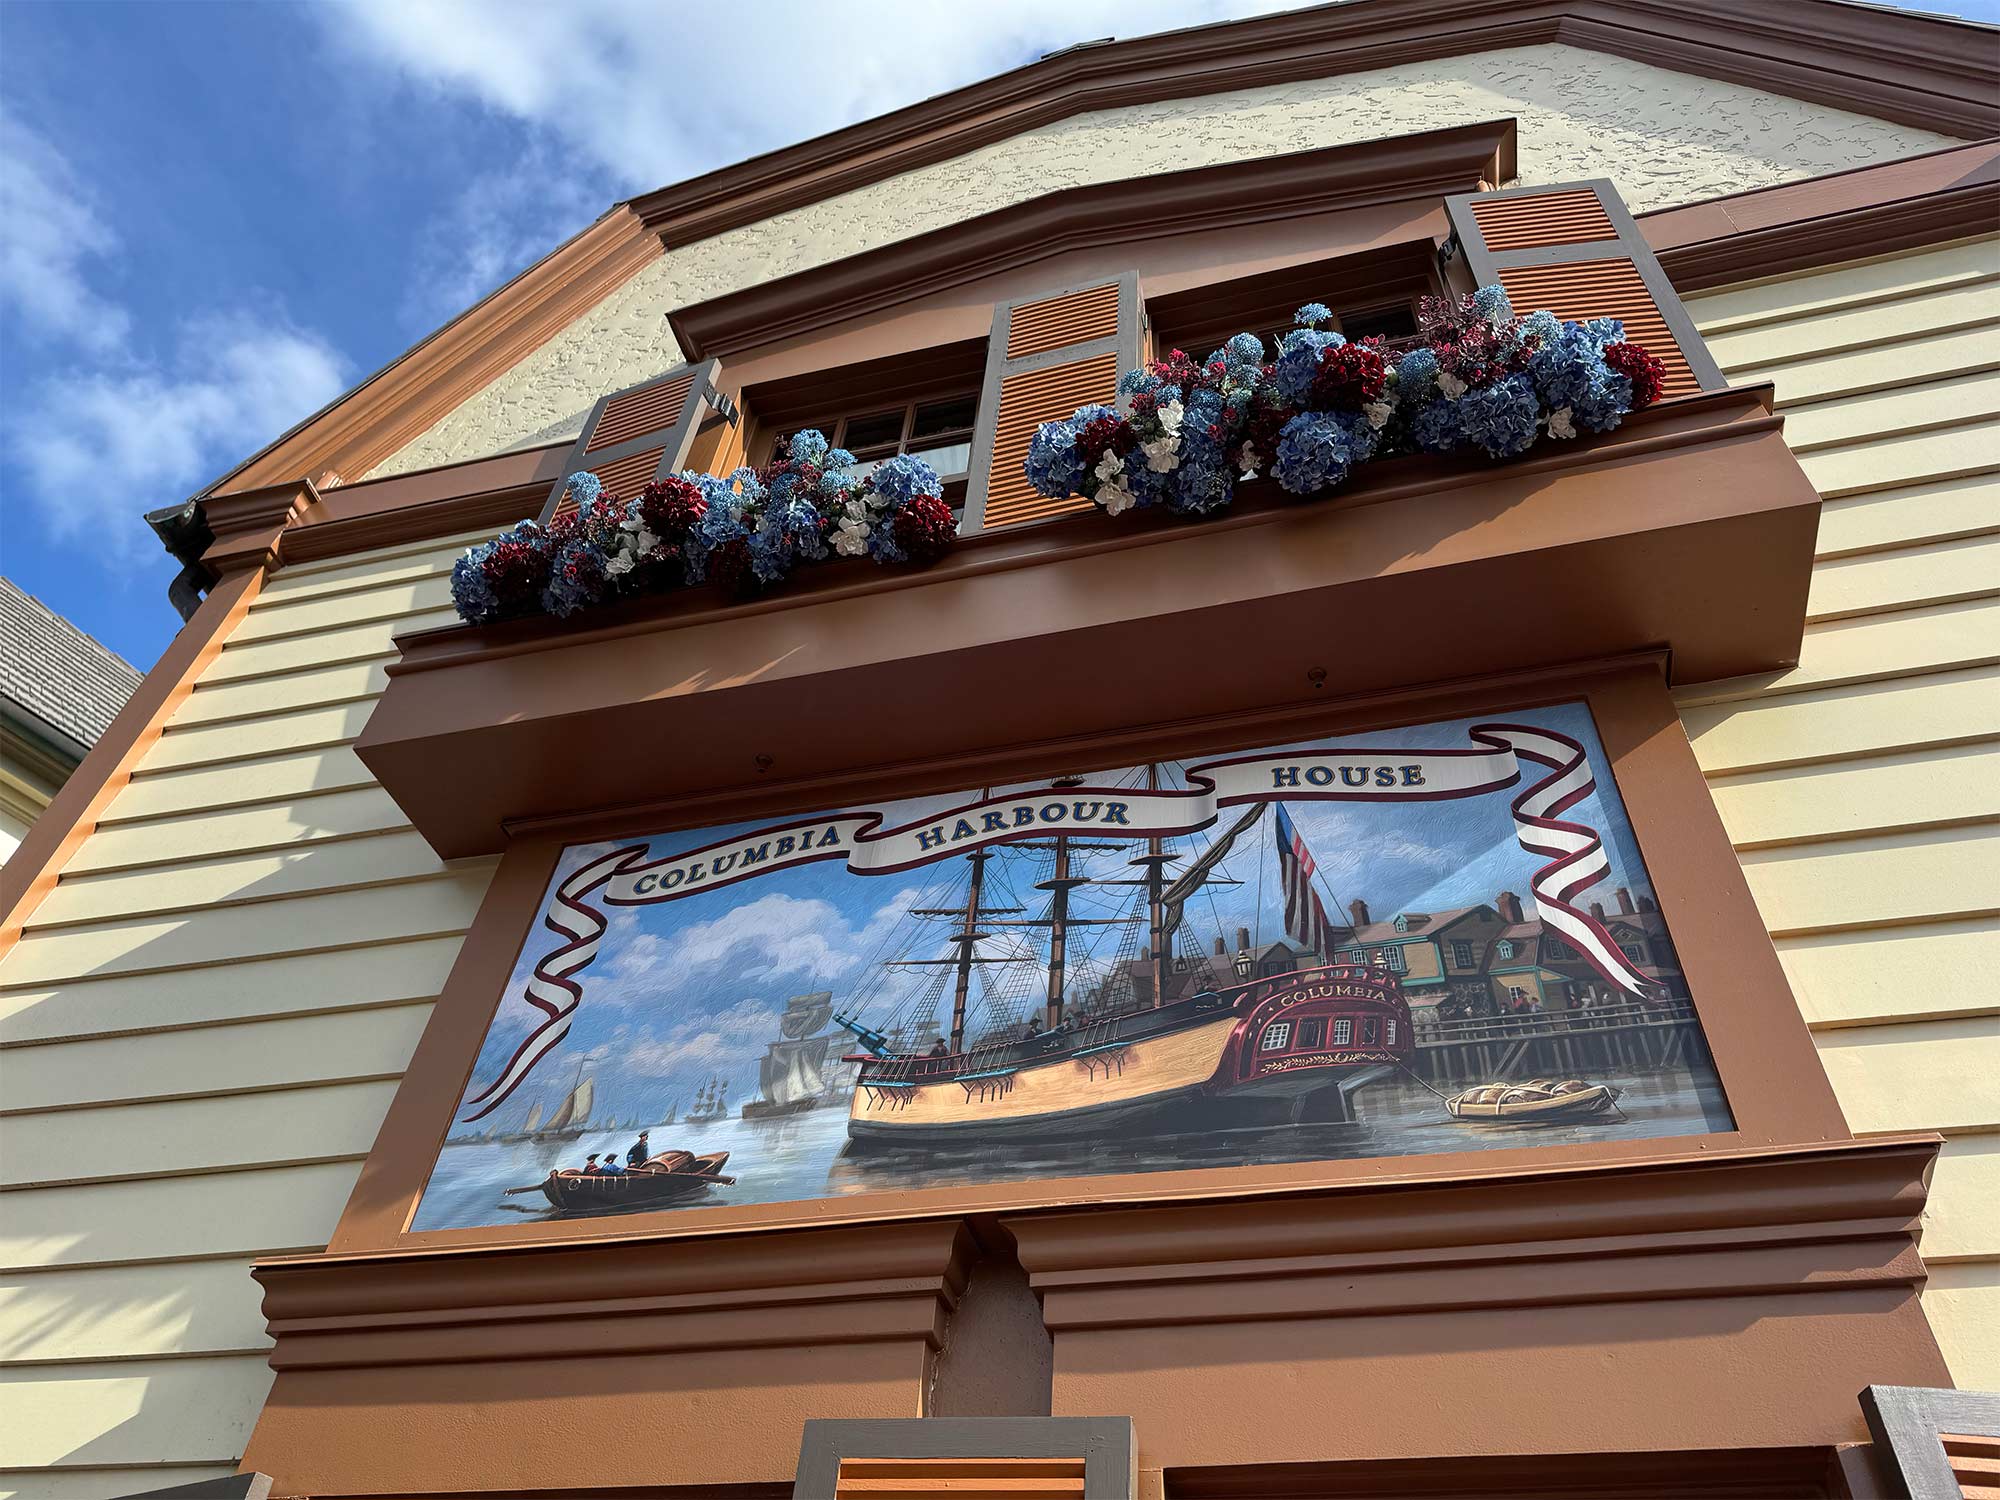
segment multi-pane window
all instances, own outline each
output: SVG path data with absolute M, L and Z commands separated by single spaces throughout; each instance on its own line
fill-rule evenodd
M 1351 1019 L 1344 1017 L 1336 1019 L 1333 1023 L 1333 1031 L 1332 1040 L 1334 1045 L 1339 1046 L 1350 1045 L 1352 1038 L 1352 1024 Z
M 851 451 L 855 460 L 852 472 L 863 476 L 885 459 L 901 454 L 910 454 L 928 462 L 948 487 L 962 484 L 969 469 L 978 398 L 976 392 L 920 400 L 793 424 L 777 436 L 772 452 L 781 454 L 795 432 L 816 426 L 835 447 Z
M 1372 1046 L 1377 1044 L 1379 1036 L 1379 1021 L 1377 1017 L 1369 1016 L 1362 1019 L 1362 1046 Z
M 1261 1040 L 1261 1049 L 1265 1051 L 1283 1051 L 1289 1044 L 1292 1027 L 1290 1021 L 1278 1021 L 1266 1027 Z
M 1302 1048 L 1315 1048 L 1323 1045 L 1326 1025 L 1325 1017 L 1312 1017 L 1301 1020 L 1298 1024 L 1297 1045 Z
M 1474 953 L 1472 943 L 1464 940 L 1454 940 L 1451 945 L 1452 963 L 1455 968 L 1468 969 L 1474 965 Z
M 1384 1020 L 1384 1040 L 1386 1045 L 1394 1047 L 1397 1041 L 1397 1023 L 1394 1017 Z

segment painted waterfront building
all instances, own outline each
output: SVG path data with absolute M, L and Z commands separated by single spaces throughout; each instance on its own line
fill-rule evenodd
M 0 873 L 0 1042 L 6 1047 L 0 1490 L 100 1497 L 264 1473 L 276 1494 L 835 1494 L 931 1478 L 1086 1494 L 1880 1493 L 1992 1420 L 1948 1388 L 2000 1387 L 1995 806 L 2000 107 L 1991 28 L 1840 2 L 1367 1 L 1088 47 L 626 203 L 186 504 L 158 512 L 188 624 Z M 1451 1001 L 1489 1003 L 1482 1036 L 1437 1034 Z

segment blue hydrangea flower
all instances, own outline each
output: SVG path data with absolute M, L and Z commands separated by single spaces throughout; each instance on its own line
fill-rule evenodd
M 867 479 L 868 486 L 892 502 L 892 508 L 899 508 L 920 495 L 936 495 L 941 493 L 941 483 L 934 469 L 921 458 L 910 455 L 898 455 L 887 460 L 876 468 Z
M 1312 382 L 1318 372 L 1321 350 L 1342 345 L 1347 341 L 1340 334 L 1306 329 L 1295 329 L 1284 336 L 1273 371 L 1273 384 L 1282 400 L 1291 405 L 1302 404 L 1308 397 Z
M 1294 326 L 1305 329 L 1315 329 L 1321 324 L 1331 321 L 1333 314 L 1327 306 L 1313 301 L 1302 306 L 1294 313 Z
M 1564 324 L 1551 312 L 1541 309 L 1527 315 L 1521 320 L 1520 331 L 1523 336 L 1533 338 L 1545 343 L 1553 341 L 1561 336 Z
M 561 619 L 601 601 L 609 590 L 601 555 L 582 537 L 574 537 L 557 551 L 552 561 L 550 580 L 543 593 L 543 604 L 548 613 Z
M 1425 451 L 1440 453 L 1449 452 L 1461 443 L 1461 435 L 1456 402 L 1436 397 L 1417 409 L 1411 423 L 1411 438 Z
M 1264 347 L 1261 338 L 1254 334 L 1244 332 L 1231 337 L 1219 352 L 1226 363 L 1231 366 L 1249 365 L 1254 366 L 1261 365 L 1264 355 Z
M 1602 359 L 1595 346 L 1573 324 L 1539 347 L 1529 358 L 1526 372 L 1545 407 L 1552 409 L 1573 405 L 1582 398 L 1595 370 L 1603 368 Z
M 580 471 L 569 475 L 567 482 L 567 491 L 579 508 L 586 508 L 602 494 L 603 486 L 598 477 L 589 471 Z
M 1572 423 L 1579 429 L 1594 432 L 1606 432 L 1616 429 L 1631 407 L 1632 389 L 1629 378 L 1599 361 L 1584 394 L 1572 405 Z
M 1625 341 L 1625 332 L 1621 320 L 1614 318 L 1597 318 L 1588 320 L 1579 325 L 1583 332 L 1600 350 L 1607 345 Z
M 1205 514 L 1225 507 L 1233 501 L 1234 469 L 1217 454 L 1192 462 L 1186 461 L 1170 476 L 1172 483 L 1168 491 L 1168 503 L 1175 509 L 1192 514 Z
M 1504 289 L 1497 283 L 1478 288 L 1473 295 L 1474 306 L 1489 322 L 1498 323 L 1506 321 L 1512 317 L 1511 305 Z
M 1078 493 L 1084 477 L 1084 465 L 1077 438 L 1087 423 L 1102 415 L 1117 416 L 1111 407 L 1095 404 L 1081 408 L 1069 418 L 1042 424 L 1031 440 L 1022 470 L 1036 492 L 1056 499 Z
M 1435 353 L 1430 348 L 1419 348 L 1404 354 L 1395 366 L 1396 393 L 1400 401 L 1407 403 L 1427 401 L 1435 391 L 1439 369 Z
M 1469 391 L 1457 401 L 1459 424 L 1465 439 L 1495 459 L 1517 455 L 1532 446 L 1540 432 L 1541 408 L 1532 382 L 1525 375 L 1515 374 L 1487 386 Z
M 814 429 L 805 429 L 794 435 L 791 441 L 789 455 L 793 462 L 803 464 L 818 464 L 828 455 L 829 442 L 822 433 Z
M 469 623 L 482 624 L 497 618 L 499 614 L 499 601 L 485 575 L 485 561 L 494 548 L 490 542 L 467 550 L 454 564 L 451 580 L 451 594 L 460 617 Z
M 1281 486 L 1291 494 L 1310 495 L 1342 483 L 1356 464 L 1366 458 L 1357 448 L 1355 420 L 1348 414 L 1307 412 L 1293 418 L 1282 430 L 1272 471 Z

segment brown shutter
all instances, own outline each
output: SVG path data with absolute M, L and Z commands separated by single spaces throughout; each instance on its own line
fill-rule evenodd
M 1517 313 L 1547 310 L 1569 321 L 1612 316 L 1622 320 L 1628 340 L 1646 348 L 1665 365 L 1664 394 L 1668 397 L 1721 388 L 1726 384 L 1664 272 L 1609 181 L 1592 181 L 1449 196 L 1446 201 L 1454 232 L 1477 284 L 1502 284 Z
M 1068 416 L 1083 404 L 1116 404 L 1118 377 L 1141 361 L 1142 331 L 1136 272 L 997 304 L 972 454 L 962 530 L 966 533 L 1022 524 L 1091 508 L 1082 498 L 1054 499 L 1037 494 L 1026 481 L 1022 468 L 1030 441 L 1041 423 Z
M 595 474 L 609 493 L 630 497 L 654 478 L 687 466 L 700 435 L 737 424 L 736 410 L 716 391 L 717 360 L 675 368 L 658 377 L 602 397 L 593 408 L 551 492 L 541 517 L 545 522 L 574 505 L 564 494 L 569 475 L 585 469 Z
M 949 1496 L 953 1500 L 1023 1500 L 1027 1497 L 1084 1497 L 1086 1460 L 1079 1458 L 841 1458 L 834 1500 L 912 1500 L 921 1496 Z

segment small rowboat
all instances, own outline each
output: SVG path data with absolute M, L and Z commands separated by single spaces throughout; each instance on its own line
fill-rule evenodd
M 711 1187 L 733 1185 L 736 1178 L 720 1174 L 729 1152 L 699 1156 L 679 1149 L 652 1158 L 639 1167 L 615 1174 L 587 1173 L 574 1169 L 553 1170 L 539 1188 L 557 1210 L 574 1213 L 632 1209 L 664 1204 L 699 1195 Z
M 1537 1123 L 1578 1119 L 1615 1111 L 1620 1091 L 1612 1085 L 1594 1085 L 1575 1078 L 1560 1081 L 1539 1079 L 1520 1084 L 1487 1084 L 1468 1089 L 1444 1101 L 1453 1118 L 1508 1123 Z

